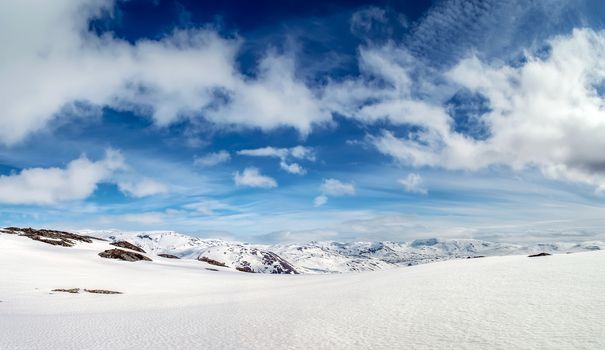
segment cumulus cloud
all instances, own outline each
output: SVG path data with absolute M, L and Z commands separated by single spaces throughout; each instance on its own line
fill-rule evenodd
M 288 163 L 285 161 L 281 161 L 280 164 L 280 168 L 289 173 L 303 175 L 306 173 L 306 170 L 303 168 L 297 163 Z
M 228 162 L 231 158 L 230 153 L 224 150 L 220 151 L 206 154 L 206 155 L 194 158 L 194 164 L 205 167 L 210 167 L 215 166 L 222 163 Z
M 351 183 L 345 183 L 340 181 L 336 179 L 330 178 L 332 179 L 327 179 L 323 181 L 320 188 L 322 192 L 326 195 L 335 196 L 340 196 L 355 195 L 355 186 Z
M 182 118 L 204 118 L 216 124 L 237 124 L 266 130 L 282 126 L 294 127 L 307 134 L 314 123 L 320 123 L 330 119 L 330 114 L 319 104 L 315 93 L 296 77 L 294 61 L 291 57 L 270 53 L 261 59 L 255 78 L 246 77 L 237 70 L 235 60 L 242 40 L 222 37 L 209 28 L 176 31 L 160 40 L 140 40 L 133 44 L 114 37 L 110 34 L 99 36 L 88 30 L 89 20 L 112 10 L 113 0 L 99 0 L 84 2 L 73 0 L 59 0 L 46 7 L 32 1 L 4 2 L 0 4 L 0 36 L 4 44 L 4 58 L 0 63 L 0 88 L 3 92 L 0 98 L 3 111 L 0 117 L 0 141 L 6 144 L 14 144 L 33 132 L 42 129 L 67 107 L 77 102 L 84 102 L 93 106 L 105 106 L 150 115 L 158 125 L 166 125 Z
M 234 181 L 237 186 L 253 187 L 264 188 L 272 188 L 277 187 L 277 182 L 272 178 L 268 176 L 262 175 L 258 169 L 253 167 L 249 167 L 244 169 L 243 173 L 237 172 L 234 176 Z
M 72 161 L 64 168 L 32 168 L 24 169 L 18 173 L 0 177 L 0 202 L 11 204 L 32 204 L 47 205 L 67 201 L 80 200 L 88 197 L 94 192 L 100 182 L 108 181 L 116 170 L 124 168 L 124 159 L 118 150 L 106 150 L 105 158 L 94 162 L 84 156 Z
M 605 79 L 605 32 L 596 32 L 589 29 L 580 29 L 568 35 L 554 37 L 549 42 L 549 52 L 534 53 L 527 51 L 524 62 L 513 65 L 485 62 L 474 54 L 444 72 L 429 70 L 413 62 L 405 49 L 391 44 L 378 48 L 368 48 L 360 50 L 361 77 L 327 85 L 323 101 L 330 109 L 368 123 L 384 120 L 397 125 L 412 125 L 416 127 L 401 135 L 387 129 L 368 137 L 368 141 L 379 151 L 407 165 L 417 167 L 427 166 L 455 170 L 477 170 L 494 165 L 503 165 L 519 171 L 528 168 L 539 168 L 546 177 L 589 184 L 598 189 L 605 188 L 605 155 L 600 151 L 605 145 L 605 107 L 602 91 Z M 485 98 L 488 106 L 486 114 L 477 116 L 487 131 L 484 139 L 476 139 L 455 129 L 455 121 L 450 114 L 445 102 L 461 89 Z M 384 83 L 378 86 L 370 77 Z
M 149 178 L 144 178 L 136 181 L 130 182 L 118 182 L 118 186 L 119 190 L 128 195 L 138 198 L 154 195 L 161 194 L 168 192 L 168 187 L 161 183 Z
M 282 148 L 266 147 L 254 149 L 244 149 L 237 152 L 238 155 L 258 157 L 274 157 L 280 159 L 280 168 L 285 171 L 294 174 L 303 175 L 307 172 L 300 164 L 293 162 L 288 163 L 288 159 L 293 158 L 303 160 L 315 161 L 315 154 L 312 149 L 300 145 L 292 148 Z
M 410 173 L 407 177 L 397 180 L 404 188 L 407 192 L 424 194 L 428 193 L 427 189 L 423 187 L 423 181 L 422 177 L 418 174 L 414 173 Z
M 313 203 L 315 208 L 316 207 L 320 207 L 324 205 L 328 202 L 328 197 L 325 195 L 320 195 L 316 197 L 315 196 Z

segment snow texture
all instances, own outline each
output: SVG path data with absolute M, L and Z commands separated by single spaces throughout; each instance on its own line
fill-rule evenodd
M 213 266 L 193 259 L 176 260 L 153 256 L 153 261 L 127 262 L 100 258 L 98 252 L 111 248 L 107 241 L 79 242 L 73 247 L 54 246 L 20 236 L 0 234 L 0 349 L 186 349 L 553 349 L 605 349 L 605 252 L 598 251 L 530 258 L 524 255 L 452 260 L 436 263 L 364 273 L 282 275 L 242 273 L 230 268 Z M 50 291 L 57 288 L 102 289 L 123 292 L 118 295 L 56 293 Z

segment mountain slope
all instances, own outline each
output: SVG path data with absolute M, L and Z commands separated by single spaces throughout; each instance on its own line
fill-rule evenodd
M 152 261 L 127 262 L 100 258 L 97 251 L 111 247 L 106 241 L 78 242 L 73 247 L 53 246 L 21 236 L 0 234 L 0 350 L 38 349 L 177 349 L 188 348 L 227 349 L 388 349 L 399 348 L 426 349 L 605 349 L 603 310 L 605 306 L 605 252 L 598 251 L 533 258 L 522 256 L 490 257 L 482 259 L 462 259 L 368 273 L 325 275 L 275 275 L 239 273 L 231 269 L 205 270 L 206 264 L 192 259 L 164 259 L 154 256 Z M 52 289 L 113 290 L 124 294 L 60 293 Z
M 425 239 L 408 242 L 350 242 L 346 243 L 329 241 L 319 242 L 315 241 L 303 244 L 267 245 L 250 244 L 213 239 L 201 239 L 173 232 L 156 231 L 152 232 L 87 231 L 81 233 L 111 240 L 126 240 L 154 254 L 170 254 L 186 259 L 209 258 L 232 268 L 265 273 L 333 273 L 373 271 L 453 259 L 520 254 L 524 255 L 541 252 L 560 253 L 605 249 L 605 242 L 561 243 L 554 243 L 525 246 L 517 244 L 499 243 L 470 239 Z

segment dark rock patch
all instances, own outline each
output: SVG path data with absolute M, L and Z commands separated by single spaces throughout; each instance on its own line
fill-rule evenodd
M 38 229 L 26 228 L 8 227 L 0 230 L 1 233 L 14 234 L 21 236 L 27 237 L 34 240 L 52 245 L 64 246 L 65 247 L 70 247 L 76 244 L 76 242 L 81 242 L 92 243 L 92 239 L 103 241 L 103 240 L 92 236 L 80 235 L 62 231 L 48 230 L 44 229 L 36 230 Z
M 205 262 L 209 264 L 222 267 L 226 267 L 226 264 L 213 259 L 206 257 L 201 256 L 197 258 L 199 259 L 197 260 Z
M 152 261 L 151 259 L 141 254 L 120 249 L 113 249 L 107 250 L 98 254 L 100 257 L 120 260 L 127 261 L 131 262 L 144 260 L 145 261 Z
M 248 266 L 243 266 L 245 267 L 236 267 L 236 270 L 243 272 L 250 273 L 255 273 L 255 272 L 252 268 Z
M 116 241 L 118 242 L 113 242 L 109 244 L 111 245 L 132 250 L 142 253 L 146 253 L 143 249 L 133 244 L 126 241 Z
M 273 270 L 270 272 L 273 274 L 298 274 L 299 272 L 288 262 L 276 254 L 272 252 L 263 252 L 263 259 L 262 257 L 263 264 L 269 265 L 273 265 Z
M 57 288 L 59 289 L 53 289 L 52 292 L 61 292 L 70 293 L 74 294 L 79 293 L 80 289 L 78 288 L 70 288 L 66 289 L 62 288 Z
M 168 254 L 161 253 L 163 254 L 158 254 L 158 256 L 171 259 L 180 259 L 180 258 L 174 255 Z
M 211 271 L 215 271 L 216 272 L 220 270 L 213 268 L 204 268 L 207 270 Z
M 528 255 L 528 257 L 537 257 L 548 256 L 552 255 L 550 253 L 542 252 L 541 253 Z
M 96 294 L 124 294 L 121 292 L 109 290 L 97 289 L 84 289 L 85 292 Z

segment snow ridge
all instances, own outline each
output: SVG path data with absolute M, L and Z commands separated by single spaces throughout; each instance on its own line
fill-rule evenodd
M 114 241 L 124 240 L 132 243 L 153 254 L 170 254 L 185 259 L 198 259 L 203 257 L 220 262 L 231 268 L 247 272 L 282 274 L 312 273 L 337 273 L 371 271 L 389 269 L 401 266 L 409 266 L 445 260 L 546 252 L 553 253 L 565 253 L 605 249 L 605 242 L 597 241 L 576 243 L 560 242 L 526 245 L 492 242 L 473 239 L 421 239 L 408 242 L 352 242 L 314 241 L 302 244 L 282 244 L 272 245 L 252 244 L 215 239 L 203 239 L 169 231 L 127 232 L 113 230 L 109 231 L 95 231 L 87 230 L 80 233 Z

